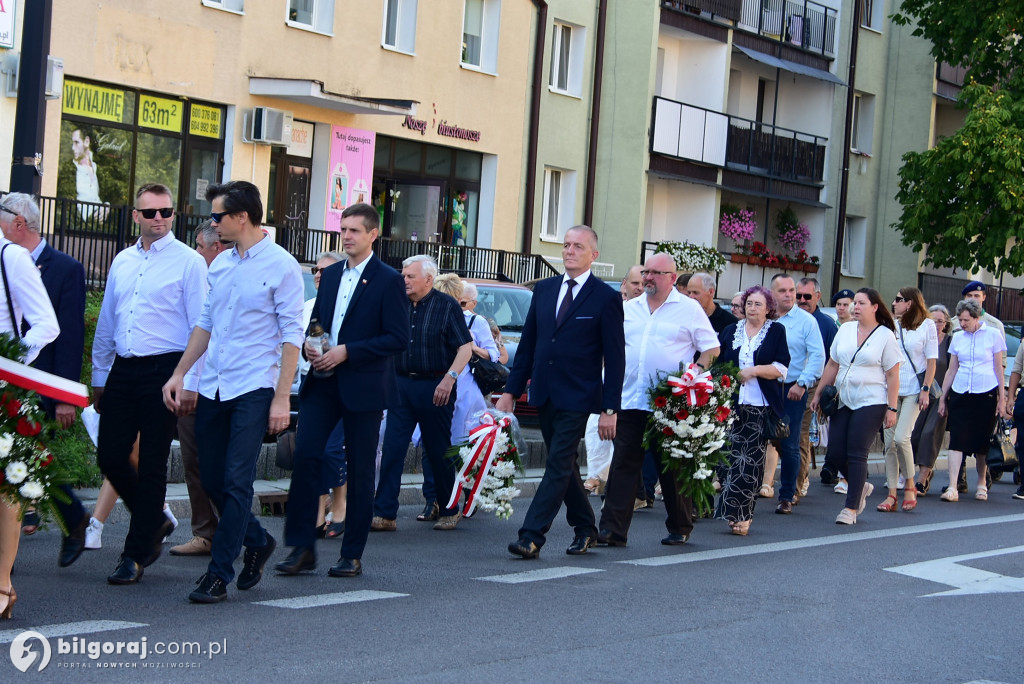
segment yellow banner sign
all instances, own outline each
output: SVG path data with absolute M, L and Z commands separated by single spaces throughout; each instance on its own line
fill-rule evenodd
M 125 106 L 125 91 L 65 79 L 63 85 L 63 93 L 62 110 L 64 114 L 78 115 L 101 120 L 120 123 L 132 123 L 124 120 Z
M 222 110 L 218 107 L 212 107 L 193 103 L 191 106 L 189 129 L 190 134 L 220 139 L 221 135 L 221 130 Z
M 152 95 L 141 94 L 139 100 L 139 126 L 180 133 L 182 129 L 183 115 L 183 102 L 175 100 L 151 96 Z

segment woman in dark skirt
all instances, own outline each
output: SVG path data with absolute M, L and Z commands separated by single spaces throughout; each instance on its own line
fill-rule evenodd
M 784 416 L 783 384 L 776 380 L 785 376 L 790 359 L 784 326 L 773 322 L 777 315 L 774 299 L 768 289 L 755 285 L 743 293 L 741 303 L 746 319 L 726 327 L 719 336 L 721 349 L 720 362 L 731 363 L 739 368 L 739 382 L 734 395 L 736 418 L 730 433 L 731 450 L 728 469 L 716 507 L 715 517 L 728 521 L 734 535 L 747 535 L 752 519 L 757 489 L 762 481 L 765 464 L 765 453 L 768 440 L 767 424 Z
M 938 401 L 932 401 L 926 410 L 922 411 L 917 420 L 911 439 L 915 463 L 919 468 L 916 486 L 919 497 L 928 493 L 933 475 L 935 462 L 941 449 L 946 429 L 946 417 L 938 415 Z M 941 387 L 948 368 L 951 325 L 951 319 L 948 311 L 944 305 L 937 304 L 928 308 L 937 330 L 939 353 L 936 363 L 935 380 Z
M 939 414 L 952 416 L 948 421 L 950 438 L 948 456 L 950 483 L 940 499 L 952 502 L 958 501 L 957 478 L 965 454 L 976 454 L 977 470 L 979 479 L 975 498 L 982 501 L 987 500 L 986 474 L 987 466 L 985 457 L 998 415 L 1004 413 L 1003 359 L 1006 349 L 1004 336 L 983 322 L 981 305 L 977 301 L 968 299 L 958 303 L 956 310 L 961 330 L 954 334 L 949 349 L 949 367 L 943 383 L 943 394 L 939 401 Z

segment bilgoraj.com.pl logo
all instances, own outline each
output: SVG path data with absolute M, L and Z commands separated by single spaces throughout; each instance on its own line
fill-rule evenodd
M 204 647 L 200 642 L 180 641 L 149 643 L 147 637 L 132 641 L 107 641 L 91 640 L 84 637 L 74 637 L 67 639 L 58 637 L 56 641 L 56 653 L 60 655 L 85 656 L 88 660 L 83 663 L 58 663 L 56 667 L 143 667 L 163 667 L 198 668 L 201 664 L 194 662 L 188 662 L 188 658 L 205 656 L 209 659 L 226 653 L 226 640 L 210 642 Z M 12 641 L 10 648 L 11 663 L 23 673 L 34 667 L 40 672 L 47 667 L 53 654 L 49 640 L 41 633 L 29 630 L 21 633 Z M 180 662 L 145 662 L 151 654 L 159 656 L 185 656 Z M 128 660 L 113 662 L 95 662 L 104 656 L 124 657 L 133 656 Z
M 42 671 L 49 663 L 51 658 L 51 647 L 47 638 L 38 632 L 34 631 L 25 631 L 18 635 L 12 642 L 10 648 L 10 657 L 14 666 L 22 672 L 26 672 L 39 660 L 38 671 Z M 41 643 L 41 649 L 37 651 L 35 641 Z

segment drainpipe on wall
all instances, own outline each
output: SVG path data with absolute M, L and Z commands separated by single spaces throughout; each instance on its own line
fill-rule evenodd
M 600 0 L 599 4 L 596 37 L 594 71 L 589 145 L 587 161 L 587 170 L 583 224 L 593 227 L 593 214 L 596 179 L 599 126 L 603 80 L 603 64 L 606 28 L 607 0 Z
M 531 88 L 531 99 L 528 128 L 526 180 L 525 185 L 525 202 L 523 212 L 523 230 L 522 253 L 532 254 L 532 238 L 535 203 L 537 172 L 539 117 L 544 71 L 544 56 L 548 5 L 546 0 L 532 0 L 538 9 L 533 70 L 533 82 Z
M 843 157 L 837 225 L 832 274 L 831 296 L 833 296 L 840 290 L 841 264 L 846 222 L 850 158 L 850 147 L 852 139 L 852 128 L 853 110 L 855 95 L 855 75 L 861 14 L 861 2 L 854 2 L 852 35 L 850 45 L 850 60 L 848 72 L 848 91 L 846 107 L 845 128 L 843 147 Z

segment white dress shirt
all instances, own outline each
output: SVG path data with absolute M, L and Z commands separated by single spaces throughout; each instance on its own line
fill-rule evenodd
M 583 285 L 591 275 L 591 271 L 589 269 L 573 279 L 575 283 L 573 290 L 573 302 L 579 294 Z M 564 274 L 557 299 L 555 308 L 556 318 L 562 302 L 566 295 L 568 288 L 567 283 L 570 278 L 569 274 Z
M 103 387 L 116 357 L 141 357 L 183 351 L 201 312 L 207 291 L 207 267 L 203 257 L 169 233 L 144 250 L 141 238 L 134 244 L 118 253 L 111 264 L 94 340 L 92 356 L 94 387 Z M 195 367 L 186 378 L 186 388 L 195 386 Z
M 23 363 L 31 363 L 38 355 L 41 349 L 58 337 L 60 331 L 53 307 L 42 281 L 40 274 L 29 252 L 0 236 L 0 249 L 4 249 L 3 256 L 7 282 L 10 286 L 10 298 L 14 311 L 15 321 L 11 320 L 10 313 L 7 306 L 7 294 L 2 295 L 4 300 L 0 307 L 0 330 L 9 332 L 20 331 L 22 320 L 27 320 L 31 327 L 21 340 L 29 347 Z M 3 290 L 3 281 L 0 279 L 0 290 Z
M 976 332 L 970 333 L 962 329 L 954 333 L 949 348 L 949 353 L 958 357 L 958 369 L 951 389 L 959 394 L 973 393 L 978 394 L 990 391 L 1002 383 L 1002 378 L 997 378 L 994 367 L 993 358 L 996 353 L 1006 351 L 1005 338 L 994 328 L 983 321 Z
M 696 353 L 719 347 L 720 343 L 705 312 L 698 302 L 684 295 L 673 288 L 664 303 L 651 313 L 646 293 L 623 304 L 626 366 L 622 394 L 622 409 L 651 411 L 649 391 L 658 381 L 658 372 L 678 373 L 682 362 L 691 362 Z
M 350 302 L 354 294 L 358 282 L 362 277 L 363 269 L 373 256 L 368 256 L 356 267 L 349 266 L 347 261 L 340 281 L 330 333 L 331 345 L 335 344 Z
M 836 384 L 842 404 L 852 410 L 873 405 L 888 405 L 887 383 L 885 373 L 901 362 L 902 353 L 895 335 L 889 328 L 880 325 L 864 342 L 861 348 L 858 344 L 858 321 L 849 321 L 841 326 L 833 341 L 830 358 L 839 365 Z
M 211 334 L 204 367 L 198 391 L 207 398 L 227 401 L 257 389 L 277 387 L 282 343 L 289 343 L 300 349 L 303 343 L 302 317 L 304 288 L 299 263 L 287 252 L 266 236 L 248 249 L 244 257 L 240 257 L 236 247 L 219 255 L 211 265 L 209 274 L 210 292 L 196 326 Z

